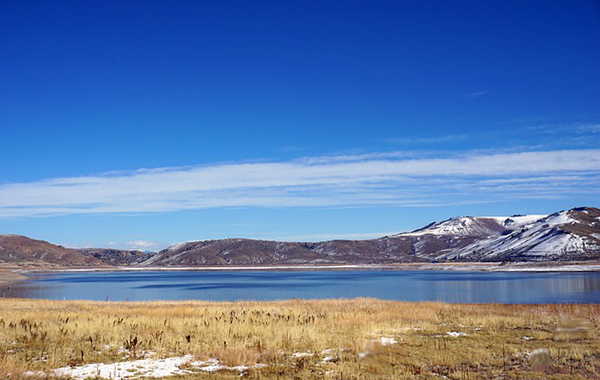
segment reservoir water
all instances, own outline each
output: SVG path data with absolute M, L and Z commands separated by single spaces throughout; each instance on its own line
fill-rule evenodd
M 270 271 L 182 271 L 104 272 L 67 272 L 39 274 L 27 281 L 0 287 L 1 296 L 10 297 L 56 299 L 109 300 L 113 301 L 166 300 L 210 300 L 223 301 L 246 300 L 280 300 L 293 298 L 316 299 L 368 297 L 390 300 L 415 301 L 440 301 L 460 303 L 600 303 L 600 272 L 552 272 L 548 273 L 514 272 L 406 271 L 379 270 L 317 271 Z

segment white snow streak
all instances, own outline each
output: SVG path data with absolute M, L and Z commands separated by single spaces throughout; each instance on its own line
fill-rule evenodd
M 210 359 L 206 361 L 194 361 L 193 355 L 186 355 L 181 357 L 175 357 L 163 359 L 147 359 L 121 362 L 111 363 L 99 363 L 91 364 L 75 367 L 65 367 L 54 370 L 54 373 L 59 376 L 70 377 L 76 380 L 83 380 L 92 378 L 101 378 L 118 380 L 139 378 L 144 377 L 159 378 L 171 376 L 188 374 L 199 371 L 210 372 L 222 370 L 227 370 L 239 372 L 243 372 L 251 368 L 260 368 L 265 366 L 262 364 L 257 364 L 251 367 L 247 366 L 241 366 L 229 367 L 221 365 L 217 359 Z M 29 373 L 30 376 L 38 375 L 38 373 Z

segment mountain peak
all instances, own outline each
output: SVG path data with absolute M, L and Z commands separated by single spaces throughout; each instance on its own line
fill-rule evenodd
M 393 236 L 414 236 L 433 235 L 456 236 L 489 236 L 501 232 L 504 228 L 500 219 L 504 220 L 505 218 L 482 217 L 464 216 L 451 218 L 440 222 L 434 222 L 422 228 L 406 233 L 401 233 Z

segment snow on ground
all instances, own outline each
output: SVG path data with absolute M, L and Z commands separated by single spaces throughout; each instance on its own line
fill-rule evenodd
M 181 242 L 183 243 L 179 243 L 169 246 L 167 249 L 167 251 L 174 251 L 182 247 L 187 244 L 189 243 L 187 242 Z
M 544 263 L 526 262 L 514 263 L 502 265 L 499 263 L 478 263 L 428 264 L 423 264 L 418 267 L 419 270 L 432 270 L 455 271 L 488 272 L 591 272 L 600 271 L 600 264 L 561 264 L 555 263 L 552 265 L 544 265 Z
M 171 266 L 149 266 L 139 267 L 121 266 L 108 269 L 103 267 L 95 268 L 62 268 L 56 272 L 93 272 L 138 271 L 238 271 L 261 270 L 285 270 L 320 269 L 324 270 L 335 269 L 357 269 L 391 267 L 395 265 L 359 264 L 320 265 L 302 264 L 304 265 L 288 265 L 266 266 L 191 266 L 187 267 Z M 44 272 L 52 272 L 52 269 L 44 269 Z
M 467 336 L 467 334 L 463 332 L 457 332 L 451 331 L 446 333 L 447 335 L 452 337 L 457 338 L 460 336 Z
M 369 264 L 359 265 L 323 265 L 275 266 L 269 267 L 265 266 L 255 267 L 145 267 L 119 267 L 108 270 L 105 268 L 88 268 L 66 269 L 62 268 L 56 272 L 106 272 L 129 271 L 146 271 L 150 270 L 157 271 L 223 271 L 266 270 L 283 270 L 288 269 L 292 270 L 308 269 L 313 270 L 318 269 L 322 270 L 343 269 L 387 269 L 410 270 L 444 270 L 467 271 L 524 271 L 539 272 L 562 271 L 577 272 L 600 271 L 600 264 L 557 264 L 554 266 L 549 266 L 532 262 L 514 263 L 507 265 L 501 265 L 497 263 L 490 263 L 473 262 L 469 263 L 431 263 L 384 265 Z M 44 272 L 52 272 L 52 270 L 44 270 Z
M 398 341 L 392 337 L 381 337 L 380 339 L 380 343 L 385 346 L 385 345 L 389 345 L 398 343 Z
M 59 376 L 71 377 L 75 380 L 80 380 L 101 378 L 117 380 L 132 379 L 143 377 L 159 378 L 177 375 L 183 375 L 192 373 L 196 371 L 212 372 L 222 370 L 228 370 L 232 371 L 243 372 L 251 368 L 261 368 L 266 365 L 261 364 L 257 364 L 253 366 L 241 366 L 229 367 L 221 365 L 217 359 L 210 359 L 206 361 L 194 361 L 193 355 L 185 355 L 185 356 L 162 359 L 148 359 L 111 363 L 97 363 L 74 367 L 65 367 L 54 370 L 54 373 Z M 31 372 L 29 376 L 41 375 L 41 373 L 35 373 Z
M 315 355 L 314 354 L 309 352 L 297 352 L 292 355 L 292 359 L 293 358 L 311 357 Z
M 514 272 L 518 271 L 523 272 L 581 272 L 600 271 L 600 264 L 586 264 L 576 265 L 575 264 L 571 265 L 541 266 L 540 267 L 524 266 L 499 266 L 489 270 L 492 271 L 510 271 Z

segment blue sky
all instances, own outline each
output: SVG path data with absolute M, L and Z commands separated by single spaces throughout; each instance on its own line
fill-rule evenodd
M 600 4 L 593 1 L 456 1 L 408 2 L 386 1 L 331 2 L 325 1 L 126 1 L 4 2 L 0 7 L 0 233 L 17 233 L 70 246 L 103 246 L 156 249 L 181 241 L 231 237 L 295 240 L 372 237 L 418 228 L 431 221 L 459 215 L 508 215 L 518 213 L 548 213 L 581 205 L 600 206 Z

